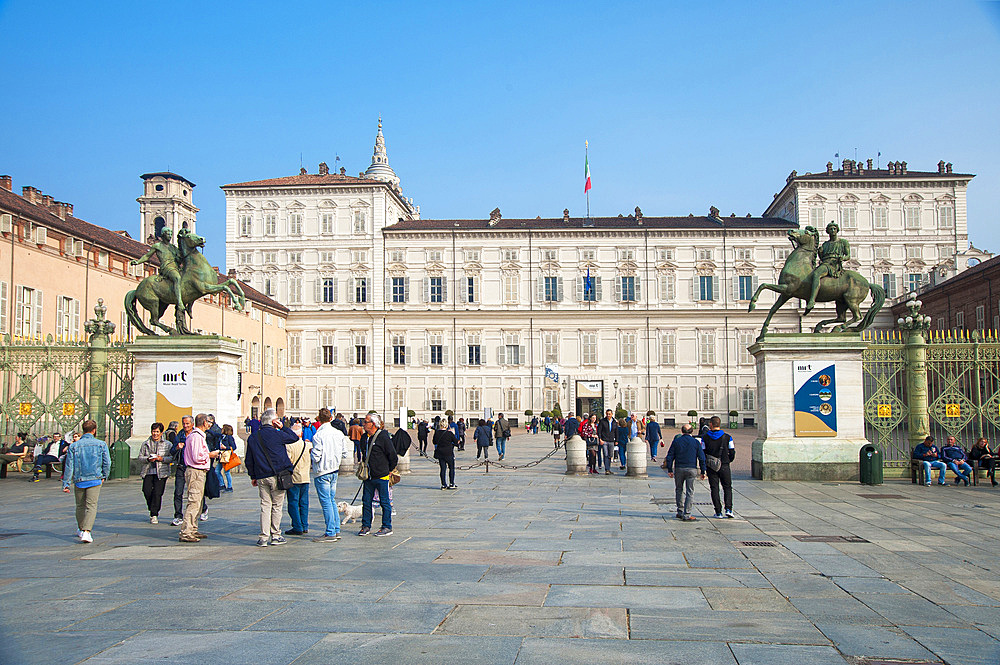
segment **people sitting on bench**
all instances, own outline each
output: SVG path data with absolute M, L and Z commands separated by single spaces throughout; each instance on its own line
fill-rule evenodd
M 941 458 L 946 464 L 956 475 L 955 483 L 964 482 L 965 486 L 970 486 L 970 475 L 972 471 L 972 467 L 966 462 L 966 454 L 963 448 L 957 444 L 955 436 L 948 436 L 946 440 L 946 444 L 941 450 Z
M 940 459 L 939 449 L 934 445 L 934 438 L 931 436 L 927 436 L 923 443 L 917 445 L 912 452 L 912 459 L 921 463 L 923 470 L 923 484 L 930 487 L 932 469 L 939 469 L 938 485 L 945 485 L 945 474 L 947 467 L 946 463 Z
M 48 443 L 43 443 L 41 438 L 38 443 L 42 446 L 42 453 L 36 458 L 34 466 L 32 470 L 33 474 L 32 482 L 39 482 L 39 476 L 42 470 L 49 465 L 59 463 L 64 454 L 62 437 L 60 432 L 54 432 L 51 439 Z
M 995 472 L 998 460 L 997 456 L 990 448 L 987 439 L 980 437 L 968 453 L 968 459 L 976 463 L 979 470 L 980 469 L 986 468 L 993 487 L 997 487 L 998 483 L 995 478 Z
M 16 436 L 15 443 L 4 452 L 0 454 L 0 464 L 2 464 L 3 475 L 6 475 L 6 469 L 8 464 L 13 463 L 23 463 L 30 450 L 27 441 L 27 434 L 23 432 L 19 432 Z

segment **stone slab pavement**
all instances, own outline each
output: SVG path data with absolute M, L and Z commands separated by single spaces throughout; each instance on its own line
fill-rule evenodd
M 23 473 L 0 481 L 0 664 L 224 664 L 399 663 L 500 664 L 565 663 L 858 664 L 890 659 L 906 663 L 1000 664 L 1000 492 L 983 483 L 978 487 L 925 487 L 895 480 L 874 488 L 857 484 L 735 481 L 736 519 L 714 521 L 706 483 L 697 484 L 697 522 L 673 520 L 673 484 L 658 467 L 644 480 L 615 476 L 566 477 L 562 451 L 534 467 L 459 470 L 456 491 L 440 491 L 434 461 L 417 458 L 395 493 L 394 536 L 356 538 L 357 524 L 346 525 L 343 541 L 326 545 L 291 537 L 283 547 L 256 548 L 258 497 L 244 475 L 235 476 L 236 491 L 211 502 L 205 542 L 180 544 L 166 508 L 160 525 L 149 524 L 137 479 L 108 482 L 102 490 L 94 544 L 76 543 L 72 496 L 62 493 L 56 479 L 31 484 Z M 538 459 L 552 448 L 549 436 L 517 434 L 508 445 L 508 468 Z M 337 499 L 351 500 L 359 483 L 351 476 L 341 478 Z M 322 527 L 314 492 L 310 517 L 313 535 Z M 459 467 L 474 463 L 474 452 L 459 453 Z M 749 453 L 742 435 L 739 456 Z

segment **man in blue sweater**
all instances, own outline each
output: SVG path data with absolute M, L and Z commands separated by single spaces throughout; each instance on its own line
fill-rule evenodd
M 923 443 L 917 445 L 912 452 L 912 459 L 920 461 L 923 469 L 923 483 L 926 487 L 931 485 L 931 477 L 932 469 L 938 469 L 939 473 L 938 480 L 938 485 L 945 485 L 945 474 L 947 466 L 940 458 L 939 450 L 934 444 L 934 438 L 931 436 L 927 436 Z
M 691 435 L 692 429 L 690 425 L 686 424 L 682 426 L 682 433 L 673 440 L 668 450 L 664 465 L 670 477 L 675 479 L 676 517 L 684 521 L 697 521 L 691 513 L 693 503 L 694 483 L 700 472 L 700 478 L 704 481 L 706 464 L 705 454 L 701 444 L 696 438 Z

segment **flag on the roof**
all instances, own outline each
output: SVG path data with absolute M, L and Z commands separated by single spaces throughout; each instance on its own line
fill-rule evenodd
M 585 186 L 584 190 L 586 194 L 590 190 L 592 186 L 591 179 L 591 175 L 589 167 L 589 157 L 585 157 Z

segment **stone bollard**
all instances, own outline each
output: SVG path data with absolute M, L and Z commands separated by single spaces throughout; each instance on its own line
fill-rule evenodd
M 410 473 L 410 454 L 413 449 L 412 445 L 407 451 L 405 455 L 398 457 L 397 471 L 401 474 L 406 474 Z
M 587 468 L 586 445 L 583 439 L 578 435 L 574 435 L 565 442 L 567 475 L 582 475 L 587 473 Z
M 631 477 L 640 478 L 647 478 L 647 465 L 648 447 L 645 442 L 638 437 L 634 437 L 628 443 L 626 447 L 626 475 Z

